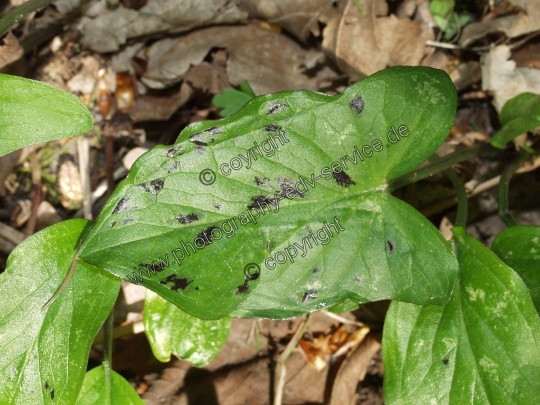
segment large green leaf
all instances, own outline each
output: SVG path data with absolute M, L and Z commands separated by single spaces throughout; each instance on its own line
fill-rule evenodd
M 84 104 L 71 94 L 44 83 L 10 75 L 0 74 L 0 156 L 28 145 L 68 137 L 76 136 L 88 131 L 92 128 L 93 120 L 92 116 Z
M 456 104 L 455 88 L 445 71 L 422 67 L 394 67 L 378 73 L 350 87 L 341 95 L 333 97 L 306 91 L 280 93 L 254 98 L 237 114 L 222 120 L 195 123 L 184 130 L 175 145 L 156 147 L 142 156 L 134 165 L 127 179 L 118 186 L 82 247 L 80 257 L 131 281 L 143 284 L 192 315 L 206 319 L 216 319 L 226 316 L 286 318 L 331 306 L 348 298 L 358 303 L 384 299 L 396 299 L 419 304 L 427 303 L 444 304 L 448 300 L 457 275 L 457 263 L 448 245 L 433 226 L 419 213 L 387 192 L 387 183 L 419 165 L 433 153 L 445 138 L 453 122 Z
M 153 352 L 156 358 L 163 362 L 169 361 L 172 353 L 180 358 L 191 362 L 194 366 L 201 367 L 209 363 L 219 352 L 227 340 L 230 329 L 230 318 L 224 318 L 217 320 L 203 320 L 192 316 L 188 314 L 150 290 L 147 290 L 144 307 L 144 327 Z
M 523 282 L 517 274 L 503 263 L 487 248 L 473 238 L 468 236 L 463 228 L 458 228 L 454 230 L 455 236 L 455 249 L 460 266 L 460 279 L 449 303 L 444 307 L 429 305 L 421 306 L 393 301 L 386 319 L 382 344 L 385 370 L 385 404 L 502 404 L 536 404 L 540 395 L 540 321 Z
M 45 311 L 41 309 L 54 293 L 66 275 L 73 259 L 81 237 L 90 223 L 85 220 L 78 219 L 61 222 L 30 237 L 17 246 L 8 259 L 6 271 L 0 275 L 0 382 L 0 404 L 74 404 L 84 378 L 90 347 L 94 338 L 113 306 L 119 290 L 120 280 L 98 268 L 85 263 L 79 262 L 69 283 L 61 294 Z
M 501 111 L 500 120 L 502 127 L 493 137 L 490 142 L 494 146 L 501 149 L 505 148 L 507 143 L 514 139 L 518 136 L 540 126 L 540 95 L 532 93 L 522 93 L 506 102 Z
M 493 242 L 492 249 L 499 258 L 519 274 L 527 286 L 532 299 L 538 312 L 540 313 L 540 227 L 536 226 L 513 226 L 502 231 Z
M 107 375 L 103 366 L 99 366 L 87 372 L 77 400 L 76 405 L 93 405 L 97 404 L 118 405 L 144 405 L 144 403 L 130 384 L 120 375 L 111 369 Z

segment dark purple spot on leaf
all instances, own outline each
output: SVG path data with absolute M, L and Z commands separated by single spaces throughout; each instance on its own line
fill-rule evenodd
M 252 203 L 248 205 L 247 208 L 249 210 L 254 208 L 257 209 L 265 210 L 266 208 L 270 209 L 269 207 L 275 206 L 276 202 L 270 197 L 268 196 L 258 195 L 251 198 Z
M 393 252 L 395 249 L 395 247 L 393 243 L 389 240 L 388 241 L 387 239 L 386 244 L 388 251 L 389 254 L 393 253 Z
M 128 205 L 129 197 L 123 197 L 117 204 L 115 208 L 112 213 L 112 214 L 116 214 L 118 213 L 132 210 L 137 209 L 137 207 Z
M 274 132 L 279 130 L 282 128 L 278 125 L 274 124 L 270 124 L 265 127 L 265 130 L 269 132 Z
M 312 271 L 312 273 L 317 273 L 321 271 L 321 269 L 319 268 L 313 268 Z
M 193 280 L 189 281 L 188 280 L 187 278 L 180 278 L 173 274 L 165 278 L 161 280 L 160 279 L 160 284 L 167 286 L 169 284 L 173 284 L 173 285 L 170 289 L 173 291 L 178 291 L 179 289 L 184 290 L 188 287 L 187 286 L 193 282 Z
M 357 184 L 343 171 L 339 172 L 335 172 L 334 171 L 333 176 L 338 185 L 345 187 L 346 187 Z
M 275 100 L 275 101 L 270 102 L 268 106 L 268 114 L 276 114 L 288 106 L 285 104 L 283 104 L 279 101 Z
M 202 231 L 197 235 L 197 239 L 199 238 L 204 241 L 202 242 L 204 243 L 203 247 L 207 245 L 211 244 L 212 236 L 211 234 L 214 229 L 217 229 L 217 227 L 213 225 L 208 228 Z
M 359 114 L 363 111 L 365 103 L 364 102 L 363 98 L 360 96 L 359 96 L 355 98 L 349 103 L 349 107 L 350 107 L 358 114 Z
M 310 299 L 315 299 L 317 296 L 317 290 L 313 289 L 310 289 L 306 291 L 303 296 L 302 301 L 303 304 L 307 304 L 308 303 Z
M 238 286 L 236 291 L 236 295 L 249 293 L 250 292 L 249 285 L 249 281 L 247 278 L 242 285 Z
M 175 218 L 179 221 L 177 222 L 179 222 L 185 225 L 189 224 L 198 220 L 199 220 L 198 216 L 195 214 L 193 213 L 189 213 L 191 214 L 183 215 L 181 214 Z
M 443 359 L 442 361 L 445 366 L 448 365 L 449 361 L 449 359 Z
M 55 390 L 51 390 L 50 394 L 51 400 L 54 400 L 55 396 Z

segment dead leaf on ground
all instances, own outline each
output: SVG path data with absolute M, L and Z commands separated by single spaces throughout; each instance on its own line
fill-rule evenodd
M 504 104 L 510 99 L 521 93 L 526 92 L 540 93 L 540 69 L 531 68 L 517 67 L 515 62 L 509 59 L 511 54 L 510 48 L 506 45 L 502 45 L 491 49 L 489 53 L 484 56 L 481 61 L 482 65 L 482 88 L 484 91 L 488 90 L 493 92 L 493 104 L 499 113 Z
M 140 96 L 135 100 L 135 104 L 129 113 L 133 122 L 168 120 L 176 111 L 190 99 L 193 93 L 193 89 L 187 84 L 183 83 L 181 86 L 179 91 L 173 95 L 167 97 L 146 95 Z
M 0 69 L 16 61 L 21 58 L 25 54 L 17 39 L 10 31 L 3 39 L 3 45 L 0 45 Z
M 372 358 L 377 353 L 381 346 L 380 342 L 370 337 L 364 340 L 350 356 L 345 359 L 338 372 L 333 385 L 330 405 L 353 405 L 357 403 L 356 395 L 358 382 L 364 380 L 366 374 Z
M 319 17 L 329 8 L 334 7 L 333 1 L 325 0 L 298 0 L 294 1 L 286 0 L 240 0 L 239 4 L 241 8 L 247 10 L 250 16 L 261 19 L 280 26 L 300 39 L 305 41 L 309 33 L 312 32 L 317 36 L 319 34 L 318 23 Z
M 256 94 L 265 94 L 285 90 L 309 89 L 314 90 L 316 86 L 315 79 L 306 76 L 302 66 L 307 53 L 295 42 L 283 35 L 261 29 L 254 25 L 248 26 L 234 26 L 212 27 L 198 30 L 180 38 L 160 40 L 155 43 L 148 49 L 148 69 L 141 79 L 145 84 L 156 89 L 168 87 L 180 81 L 191 65 L 199 65 L 212 48 L 226 48 L 228 52 L 227 71 L 231 83 L 237 85 L 246 79 Z
M 87 18 L 84 22 L 81 30 L 83 34 L 82 43 L 97 52 L 103 53 L 117 51 L 127 40 L 131 38 L 170 31 L 175 32 L 181 32 L 190 30 L 200 26 L 216 24 L 238 23 L 243 21 L 247 18 L 247 14 L 243 12 L 232 2 L 224 0 L 150 0 L 138 11 L 120 6 L 113 10 L 105 9 L 94 19 Z
M 334 52 L 339 67 L 346 73 L 350 75 L 352 80 L 357 80 L 381 70 L 388 66 L 401 65 L 418 65 L 431 50 L 425 44 L 426 40 L 431 40 L 435 37 L 429 25 L 422 21 L 413 21 L 408 18 L 399 19 L 394 15 L 387 16 L 388 12 L 388 4 L 383 0 L 359 0 L 365 11 L 361 12 L 353 2 L 349 2 L 339 23 L 334 20 L 329 23 L 324 33 L 323 48 Z
M 490 21 L 472 23 L 465 26 L 459 41 L 460 45 L 465 47 L 477 40 L 483 38 L 489 33 L 502 32 L 509 38 L 513 38 L 539 30 L 540 30 L 540 2 L 529 0 L 513 0 L 511 4 L 525 11 L 517 14 L 510 15 L 496 18 Z

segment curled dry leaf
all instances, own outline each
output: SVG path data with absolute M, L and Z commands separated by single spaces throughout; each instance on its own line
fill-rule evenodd
M 247 10 L 250 16 L 264 20 L 272 23 L 277 24 L 300 39 L 305 41 L 310 31 L 318 33 L 318 28 L 317 23 L 321 14 L 333 5 L 334 1 L 324 0 L 298 0 L 294 1 L 286 0 L 239 0 L 240 8 Z
M 482 89 L 492 91 L 494 96 L 493 104 L 499 113 L 504 104 L 510 99 L 521 93 L 526 92 L 540 93 L 540 69 L 531 68 L 517 67 L 513 60 L 509 60 L 511 53 L 510 49 L 507 45 L 502 45 L 491 49 L 489 53 L 482 58 Z
M 179 91 L 173 95 L 168 97 L 163 97 L 147 95 L 140 96 L 137 98 L 133 107 L 130 111 L 130 118 L 135 122 L 167 120 L 174 114 L 176 110 L 186 103 L 191 97 L 193 93 L 193 89 L 187 84 L 183 83 L 181 86 Z
M 364 9 L 363 13 L 353 2 L 349 2 L 339 23 L 335 20 L 331 21 L 324 33 L 325 37 L 323 45 L 328 51 L 333 51 L 338 64 L 342 70 L 356 80 L 372 74 L 389 66 L 400 65 L 418 65 L 429 51 L 425 44 L 426 40 L 434 39 L 433 31 L 426 22 L 420 21 L 413 21 L 407 18 L 399 19 L 394 15 L 387 16 L 388 12 L 388 6 L 384 0 L 358 0 Z
M 512 5 L 524 11 L 506 16 L 496 18 L 490 21 L 473 23 L 464 27 L 462 35 L 459 42 L 461 46 L 467 46 L 479 39 L 484 37 L 488 34 L 498 32 L 503 32 L 509 38 L 513 38 L 539 30 L 540 30 L 540 2 L 533 0 L 512 0 Z
M 17 39 L 10 31 L 3 39 L 3 45 L 0 45 L 0 69 L 18 60 L 23 56 L 24 52 Z
M 191 65 L 199 65 L 213 47 L 226 48 L 228 52 L 227 72 L 231 83 L 236 85 L 247 79 L 256 94 L 262 94 L 285 90 L 308 89 L 315 89 L 315 81 L 304 74 L 302 64 L 305 59 L 306 51 L 292 40 L 283 35 L 264 30 L 254 25 L 247 26 L 212 27 L 196 31 L 182 37 L 173 39 L 164 39 L 153 44 L 148 51 L 148 68 L 141 80 L 151 88 L 163 88 L 168 87 L 180 81 Z
M 130 38 L 169 31 L 180 32 L 190 30 L 197 27 L 214 24 L 235 23 L 244 21 L 248 15 L 243 12 L 232 2 L 225 0 L 149 0 L 146 5 L 139 10 L 128 9 L 121 6 L 113 10 L 106 9 L 94 19 L 88 19 L 82 26 L 83 44 L 97 52 L 112 52 L 117 50 Z
M 299 342 L 299 346 L 306 359 L 307 363 L 318 370 L 325 368 L 329 360 L 344 354 L 353 349 L 361 342 L 370 330 L 369 328 L 365 326 L 351 333 L 343 326 L 331 333 L 319 336 L 310 341 L 302 339 Z

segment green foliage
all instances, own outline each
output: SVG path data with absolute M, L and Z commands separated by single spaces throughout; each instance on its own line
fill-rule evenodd
M 144 307 L 144 327 L 153 352 L 156 358 L 163 362 L 169 361 L 172 353 L 179 358 L 189 361 L 195 366 L 200 367 L 209 363 L 219 352 L 227 340 L 230 328 L 230 318 L 224 318 L 217 320 L 204 320 L 191 316 L 155 293 L 147 290 Z
M 348 88 L 342 95 L 330 96 L 306 91 L 286 92 L 258 97 L 247 104 L 239 113 L 217 122 L 198 122 L 185 129 L 174 146 L 158 146 L 141 157 L 107 203 L 95 226 L 83 243 L 80 254 L 82 260 L 104 267 L 116 275 L 144 285 L 192 315 L 205 319 L 218 319 L 225 316 L 287 318 L 335 305 L 348 298 L 358 303 L 386 299 L 396 299 L 419 304 L 445 304 L 449 298 L 457 272 L 457 262 L 440 234 L 421 214 L 386 191 L 388 182 L 418 166 L 438 148 L 451 128 L 456 106 L 455 88 L 445 71 L 421 67 L 394 67 L 378 73 Z M 433 255 L 438 258 L 438 268 L 431 266 Z M 244 160 L 245 167 L 233 170 L 237 163 Z M 257 153 L 259 147 L 272 153 Z
M 87 372 L 80 392 L 77 400 L 76 405 L 93 405 L 98 404 L 121 405 L 144 405 L 144 403 L 130 384 L 120 375 L 112 370 L 106 370 L 104 366 L 99 366 Z
M 521 277 L 527 286 L 531 297 L 538 312 L 540 313 L 540 227 L 534 226 L 515 226 L 506 229 L 497 236 L 492 245 L 492 250 L 498 255 L 501 260 L 516 271 Z
M 540 321 L 527 291 L 527 287 L 516 273 L 479 242 L 466 234 L 464 228 L 454 228 L 454 249 L 460 265 L 459 281 L 449 303 L 443 307 L 429 305 L 421 306 L 398 302 L 392 302 L 385 323 L 383 341 L 383 353 L 385 368 L 384 391 L 386 404 L 512 404 L 535 404 L 540 396 Z
M 455 4 L 455 0 L 431 0 L 430 5 L 430 10 L 435 21 L 440 30 L 444 32 L 444 39 L 449 40 L 453 38 L 463 26 L 470 22 L 470 17 L 467 13 L 460 14 L 454 11 Z
M 72 95 L 64 91 L 43 83 L 10 75 L 0 74 L 0 156 L 29 145 L 37 143 L 79 135 L 90 130 L 93 123 L 92 116 L 84 104 Z
M 503 107 L 500 114 L 500 120 L 502 127 L 493 137 L 490 142 L 494 146 L 498 148 L 504 149 L 507 143 L 511 141 L 520 135 L 540 126 L 540 95 L 532 93 L 522 93 L 517 96 L 507 101 Z
M 94 338 L 113 306 L 119 290 L 120 280 L 98 268 L 82 262 L 78 263 L 72 278 L 63 292 L 46 310 L 41 310 L 60 284 L 74 260 L 79 241 L 87 233 L 89 222 L 81 219 L 63 221 L 30 237 L 17 246 L 10 256 L 4 273 L 0 274 L 0 289 L 2 296 L 0 303 L 0 404 L 28 404 L 51 403 L 54 397 L 54 404 L 73 404 L 83 381 L 90 347 Z
M 306 91 L 276 93 L 255 98 L 246 82 L 241 90 L 215 97 L 229 117 L 222 120 L 195 123 L 184 130 L 174 146 L 158 146 L 141 157 L 107 203 L 97 222 L 70 220 L 45 229 L 24 241 L 10 255 L 6 272 L 0 275 L 0 403 L 26 404 L 43 403 L 78 403 L 142 404 L 137 394 L 122 377 L 111 370 L 109 362 L 84 374 L 91 342 L 112 308 L 121 282 L 115 275 L 149 287 L 144 310 L 145 329 L 156 357 L 165 362 L 173 354 L 200 366 L 212 360 L 226 341 L 231 322 L 228 316 L 286 318 L 325 308 L 336 312 L 352 310 L 365 301 L 393 299 L 384 329 L 385 397 L 388 404 L 535 403 L 540 394 L 540 322 L 532 300 L 539 308 L 539 227 L 510 227 L 495 240 L 492 252 L 457 227 L 452 248 L 426 218 L 390 193 L 390 189 L 417 176 L 409 172 L 433 154 L 451 129 L 456 107 L 456 91 L 445 72 L 425 67 L 394 67 L 373 75 L 333 97 Z M 37 83 L 0 75 L 0 113 L 0 129 L 15 128 L 0 153 L 28 144 L 28 131 L 66 136 L 84 131 L 91 123 L 87 110 L 71 96 Z M 505 105 L 500 122 L 519 128 L 531 127 L 530 113 L 537 107 L 532 96 L 523 95 L 520 103 Z M 499 197 L 506 202 L 507 186 Z
M 218 94 L 213 97 L 212 102 L 215 106 L 222 109 L 219 114 L 223 117 L 227 117 L 237 112 L 248 102 L 255 97 L 255 95 L 252 90 L 247 81 L 245 81 L 239 84 L 240 90 L 238 90 L 231 88 L 224 88 L 222 93 Z

